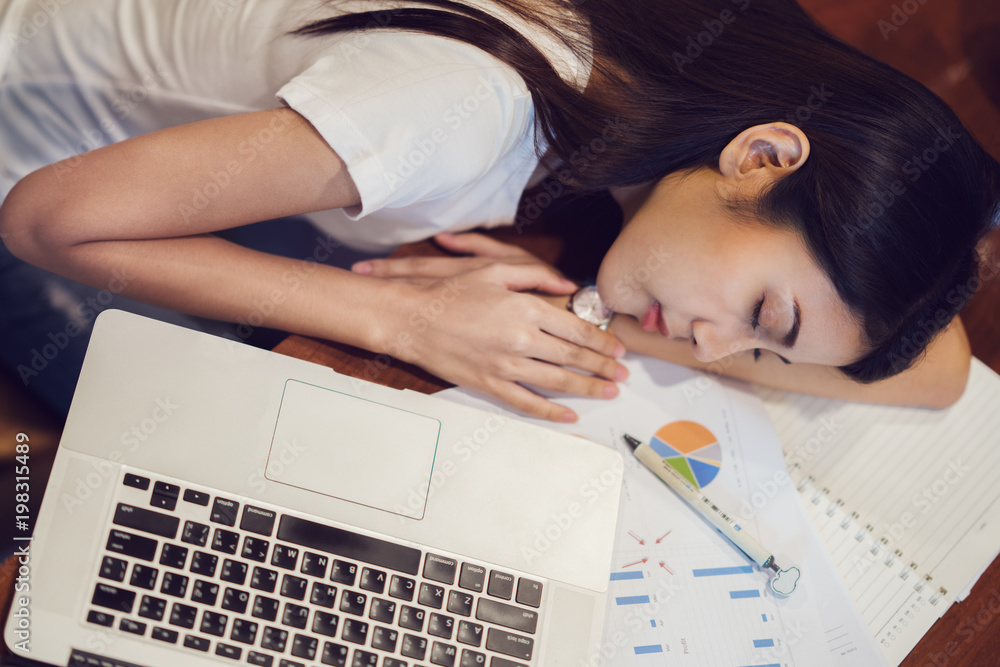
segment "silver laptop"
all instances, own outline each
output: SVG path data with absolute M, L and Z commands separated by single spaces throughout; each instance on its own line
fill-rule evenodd
M 599 649 L 623 469 L 621 457 L 608 447 L 524 424 L 506 414 L 483 412 L 414 392 L 395 390 L 336 374 L 332 369 L 117 311 L 99 316 L 30 545 L 30 590 L 16 594 L 4 635 L 14 654 L 54 665 L 119 666 L 216 665 L 389 667 L 572 666 L 586 665 Z

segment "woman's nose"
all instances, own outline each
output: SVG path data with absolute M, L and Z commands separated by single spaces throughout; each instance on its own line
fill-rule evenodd
M 703 363 L 712 362 L 742 351 L 750 349 L 756 346 L 754 342 L 746 336 L 745 332 L 740 331 L 704 321 L 696 321 L 692 323 L 693 349 L 693 354 L 697 360 Z

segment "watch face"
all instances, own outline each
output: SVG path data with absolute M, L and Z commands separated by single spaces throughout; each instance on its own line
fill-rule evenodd
M 595 324 L 600 324 L 606 320 L 611 314 L 609 310 L 605 307 L 597 291 L 596 287 L 590 286 L 578 291 L 573 298 L 573 310 L 576 315 L 588 322 Z

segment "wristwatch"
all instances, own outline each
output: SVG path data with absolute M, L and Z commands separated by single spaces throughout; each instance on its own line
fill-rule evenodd
M 595 285 L 585 285 L 576 291 L 571 297 L 567 305 L 567 309 L 585 321 L 593 324 L 602 330 L 606 331 L 614 317 L 615 313 L 603 303 Z

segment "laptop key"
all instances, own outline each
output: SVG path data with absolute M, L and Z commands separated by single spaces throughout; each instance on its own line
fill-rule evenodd
M 431 613 L 429 619 L 427 632 L 434 636 L 450 640 L 452 636 L 454 625 L 454 618 L 441 614 L 435 613 Z
M 369 614 L 369 617 L 377 621 L 392 624 L 395 614 L 396 603 L 391 601 L 379 598 L 373 598 Z
M 250 586 L 255 589 L 261 590 L 267 592 L 274 592 L 277 582 L 277 571 L 256 566 L 253 571 Z
M 185 489 L 183 496 L 183 500 L 186 502 L 202 506 L 207 506 L 210 498 L 209 494 L 191 489 Z
M 310 610 L 306 607 L 286 602 L 282 616 L 282 624 L 299 629 L 305 629 Z
M 141 617 L 147 618 L 158 621 L 163 619 L 166 607 L 166 601 L 160 598 L 153 597 L 145 594 L 141 599 L 138 614 Z
M 263 539 L 245 536 L 243 546 L 241 553 L 242 557 L 259 562 L 265 562 L 269 548 L 269 542 Z
M 244 619 L 236 618 L 234 622 L 230 636 L 232 640 L 247 644 L 254 644 L 256 639 L 258 628 L 258 624 Z
M 292 642 L 291 655 L 297 657 L 303 658 L 307 660 L 314 660 L 317 652 L 318 644 L 318 639 L 300 634 L 296 634 Z
M 228 526 L 235 526 L 240 505 L 238 502 L 223 498 L 217 496 L 213 504 L 210 517 L 210 521 Z
M 481 646 L 484 627 L 482 625 L 462 620 L 459 624 L 458 632 L 456 638 L 458 642 L 477 647 Z
M 463 649 L 461 655 L 459 667 L 483 667 L 487 664 L 485 654 L 484 654 L 467 649 Z
M 457 648 L 453 646 L 434 641 L 432 648 L 430 658 L 430 663 L 444 667 L 454 667 L 457 654 Z
M 188 577 L 172 572 L 166 572 L 161 584 L 160 592 L 176 597 L 183 598 L 185 596 L 189 579 Z
M 105 612 L 94 610 L 89 610 L 87 617 L 87 622 L 90 623 L 106 627 L 111 627 L 114 622 L 114 616 Z
M 393 575 L 391 579 L 389 596 L 408 601 L 412 601 L 415 591 L 415 580 L 397 575 Z
M 106 546 L 106 550 L 147 561 L 152 561 L 158 545 L 156 540 L 115 529 L 111 529 Z
M 271 667 L 274 659 L 272 656 L 254 651 L 248 651 L 247 660 L 248 664 L 257 666 L 258 667 Z
M 484 590 L 486 570 L 481 566 L 467 563 L 463 563 L 459 580 L 459 587 L 476 592 L 481 592 Z
M 442 587 L 426 583 L 421 583 L 418 598 L 419 605 L 420 604 L 438 609 L 442 608 L 444 601 L 444 590 Z
M 281 594 L 283 596 L 298 600 L 303 600 L 305 596 L 308 587 L 308 583 L 306 579 L 289 574 L 285 574 L 282 579 Z
M 331 642 L 324 642 L 323 652 L 321 656 L 321 662 L 326 665 L 330 665 L 334 667 L 346 667 L 349 650 L 346 646 Z
M 336 637 L 338 628 L 339 618 L 336 614 L 320 611 L 316 611 L 314 614 L 312 626 L 311 625 L 312 632 L 330 637 Z
M 175 603 L 172 605 L 169 624 L 188 629 L 193 629 L 198 611 L 196 607 L 179 603 Z
M 531 634 L 535 632 L 539 615 L 535 612 L 507 604 L 483 598 L 479 600 L 476 612 L 476 619 Z
M 214 576 L 218 561 L 218 556 L 206 552 L 196 551 L 192 556 L 191 564 L 189 569 L 193 573 L 210 577 Z
M 229 587 L 227 587 L 223 595 L 221 607 L 225 610 L 240 614 L 245 613 L 249 599 L 249 595 L 247 592 Z
M 425 615 L 424 610 L 406 605 L 403 605 L 400 612 L 399 625 L 404 628 L 420 632 L 422 632 Z
M 487 591 L 488 595 L 504 599 L 511 599 L 513 593 L 514 583 L 514 579 L 513 575 L 496 571 L 491 572 Z
M 377 626 L 373 629 L 371 647 L 375 649 L 379 649 L 390 653 L 395 651 L 398 637 L 398 631 L 381 626 Z
M 151 590 L 154 589 L 159 570 L 155 568 L 147 566 L 138 563 L 133 566 L 132 574 L 129 581 L 130 586 Z
M 344 621 L 341 638 L 347 641 L 361 645 L 366 644 L 368 632 L 369 627 L 368 623 L 349 618 Z
M 279 663 L 279 667 L 306 667 L 303 663 L 295 661 L 288 660 L 283 658 Z
M 255 533 L 267 537 L 271 536 L 276 518 L 276 512 L 248 505 L 244 507 L 240 526 L 241 530 Z
M 124 632 L 140 635 L 144 634 L 147 627 L 145 623 L 138 622 L 131 619 L 123 618 L 119 624 L 119 629 Z
M 423 572 L 423 576 L 428 579 L 449 585 L 454 585 L 457 563 L 455 559 L 428 553 L 426 556 Z
M 377 667 L 378 661 L 378 656 L 373 653 L 359 649 L 356 649 L 352 658 L 351 667 Z
M 96 587 L 91 601 L 93 605 L 127 613 L 131 612 L 135 601 L 136 593 L 131 591 L 99 583 Z
M 320 582 L 314 582 L 312 588 L 310 599 L 310 603 L 329 608 L 333 608 L 337 592 L 337 588 L 328 584 Z
M 268 621 L 274 621 L 277 616 L 279 605 L 279 600 L 258 595 L 254 599 L 254 605 L 252 611 L 252 616 Z
M 457 590 L 453 590 L 449 592 L 447 608 L 449 612 L 458 614 L 464 616 L 471 616 L 474 600 L 472 595 Z
M 210 640 L 206 638 L 193 635 L 186 635 L 183 644 L 185 647 L 205 652 L 207 652 L 210 646 Z
M 179 486 L 172 484 L 157 481 L 154 484 L 150 505 L 157 508 L 171 511 L 175 509 L 180 490 Z
M 130 473 L 125 473 L 123 481 L 124 485 L 142 490 L 146 490 L 149 488 L 150 480 L 151 479 Z
M 522 577 L 518 582 L 516 597 L 516 601 L 520 604 L 536 608 L 540 607 L 542 595 L 542 583 L 527 579 Z
M 151 632 L 151 638 L 168 643 L 176 643 L 179 636 L 179 632 L 160 627 L 154 627 Z
M 238 533 L 220 528 L 216 528 L 213 536 L 212 549 L 223 553 L 234 554 L 237 552 L 240 537 Z
M 102 561 L 101 567 L 99 573 L 100 577 L 119 582 L 123 581 L 127 570 L 127 561 L 109 556 L 105 556 Z
M 215 654 L 217 655 L 235 660 L 239 660 L 242 655 L 242 648 L 222 643 L 217 643 Z
M 271 564 L 282 568 L 292 570 L 296 569 L 296 565 L 299 553 L 299 549 L 282 544 L 277 544 L 274 549 L 271 560 Z
M 210 530 L 210 526 L 193 521 L 185 520 L 184 528 L 182 532 L 181 541 L 195 546 L 204 547 L 207 543 Z
M 533 649 L 533 640 L 529 638 L 510 632 L 494 628 L 490 628 L 487 633 L 486 648 L 498 653 L 523 660 L 530 660 Z
M 421 660 L 425 658 L 427 646 L 427 639 L 409 634 L 404 634 L 401 649 L 401 653 L 406 657 Z
M 202 621 L 200 627 L 200 631 L 204 633 L 219 637 L 224 636 L 229 616 L 211 611 L 205 611 L 202 617 Z
M 335 558 L 331 571 L 330 579 L 338 583 L 353 586 L 356 578 L 357 568 L 356 564 L 340 560 Z
M 359 616 L 363 616 L 366 603 L 367 597 L 363 594 L 345 590 L 341 598 L 340 611 Z
M 261 648 L 274 651 L 280 653 L 284 651 L 289 633 L 285 630 L 276 627 L 268 626 L 263 629 L 261 644 Z
M 174 544 L 166 543 L 163 547 L 159 561 L 159 564 L 164 565 L 178 569 L 183 569 L 186 563 L 188 549 Z
M 301 573 L 320 578 L 325 578 L 329 560 L 327 556 L 318 554 L 311 552 L 304 552 L 303 559 L 301 566 Z
M 220 574 L 220 579 L 226 582 L 241 585 L 245 582 L 248 569 L 248 565 L 243 562 L 225 559 Z
M 362 574 L 359 586 L 363 589 L 380 594 L 384 591 L 386 580 L 386 572 L 366 567 L 362 569 Z
M 210 606 L 215 605 L 218 595 L 219 589 L 219 585 L 215 583 L 203 580 L 196 580 L 192 588 L 191 599 L 194 602 L 198 602 Z
M 173 540 L 176 536 L 180 522 L 178 517 L 124 503 L 118 503 L 113 519 L 115 524 L 153 534 Z

